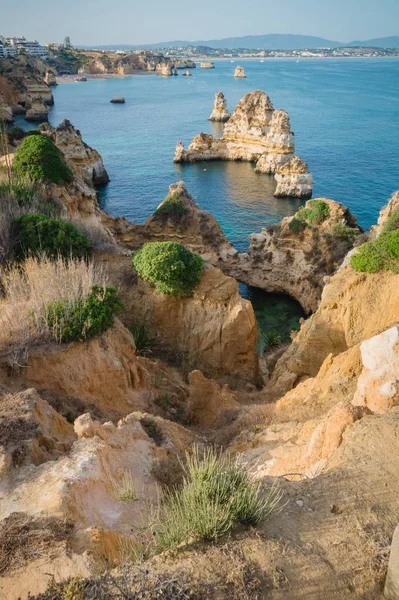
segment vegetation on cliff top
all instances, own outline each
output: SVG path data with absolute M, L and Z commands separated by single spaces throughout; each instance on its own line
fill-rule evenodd
M 132 259 L 133 265 L 140 277 L 155 287 L 158 292 L 166 294 L 172 294 L 178 296 L 189 296 L 193 294 L 194 289 L 200 282 L 204 264 L 203 259 L 199 256 L 186 249 L 183 245 L 177 242 L 151 242 L 146 244 L 138 251 L 133 254 Z
M 351 258 L 351 265 L 356 271 L 361 272 L 375 273 L 381 271 L 391 271 L 395 273 L 399 273 L 399 228 L 387 233 L 382 233 L 376 240 L 368 242 L 359 247 L 356 253 Z
M 91 253 L 92 247 L 90 240 L 78 231 L 74 225 L 60 219 L 52 219 L 42 214 L 27 214 L 16 219 L 14 226 L 14 234 L 16 242 L 15 255 L 18 260 L 22 260 L 27 256 L 39 256 L 44 255 L 50 258 L 55 258 L 58 256 L 68 259 L 73 258 L 85 258 Z
M 290 223 L 290 229 L 295 233 L 297 233 L 307 226 L 311 227 L 320 224 L 328 218 L 330 214 L 330 209 L 327 203 L 321 200 L 311 200 L 306 203 L 306 206 L 299 209 Z
M 107 287 L 93 286 L 90 293 L 85 297 L 79 297 L 73 300 L 63 298 L 55 302 L 48 304 L 46 308 L 46 321 L 56 341 L 60 343 L 68 343 L 74 341 L 83 341 L 102 334 L 113 325 L 114 316 L 119 313 L 122 307 L 122 303 L 119 299 L 115 288 L 111 287 Z
M 165 199 L 155 211 L 154 214 L 155 217 L 168 218 L 180 218 L 188 213 L 188 209 L 184 205 L 183 201 L 181 200 L 179 192 L 177 190 L 171 194 L 165 198 Z
M 194 447 L 192 454 L 186 454 L 186 461 L 184 465 L 184 479 L 181 487 L 165 493 L 156 539 L 159 551 L 176 547 L 183 543 L 201 540 L 214 541 L 240 524 L 254 526 L 269 516 L 276 508 L 280 499 L 280 493 L 273 487 L 266 493 L 261 493 L 262 482 L 253 482 L 245 468 L 236 460 L 213 449 L 207 449 L 203 457 L 200 456 L 198 447 Z
M 32 181 L 38 181 L 59 184 L 65 184 L 71 182 L 73 175 L 71 170 L 64 161 L 58 149 L 50 138 L 40 135 L 32 135 L 25 138 L 15 153 L 13 168 L 17 177 L 24 177 L 28 176 Z

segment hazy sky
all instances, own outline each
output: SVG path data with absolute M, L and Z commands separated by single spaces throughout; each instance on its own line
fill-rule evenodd
M 340 41 L 399 35 L 399 0 L 203 0 L 199 2 L 174 0 L 0 0 L 0 34 L 7 35 L 22 34 L 45 43 L 62 41 L 65 35 L 69 35 L 73 44 L 138 44 L 179 39 L 196 40 L 271 33 L 293 33 L 314 35 Z

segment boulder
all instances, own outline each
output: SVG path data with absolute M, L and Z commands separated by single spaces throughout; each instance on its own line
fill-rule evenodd
M 121 96 L 116 96 L 118 97 L 113 97 L 110 102 L 112 103 L 119 104 L 124 104 L 125 102 L 125 98 Z
M 313 177 L 309 172 L 307 164 L 303 160 L 296 156 L 291 158 L 277 170 L 275 177 L 277 184 L 274 196 L 279 197 L 288 197 L 307 198 L 311 197 L 313 189 Z

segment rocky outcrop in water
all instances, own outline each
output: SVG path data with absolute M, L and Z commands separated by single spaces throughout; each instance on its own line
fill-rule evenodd
M 202 133 L 195 137 L 186 150 L 180 142 L 176 147 L 174 159 L 176 163 L 218 160 L 241 160 L 256 162 L 256 171 L 260 173 L 274 174 L 294 157 L 294 136 L 291 130 L 288 114 L 282 110 L 275 110 L 269 97 L 264 92 L 256 91 L 247 94 L 241 99 L 225 126 L 222 138 L 218 140 L 209 134 Z M 306 190 L 308 196 L 311 192 L 312 179 L 309 173 L 306 178 L 303 173 L 297 172 L 299 168 L 297 156 L 291 165 L 289 176 L 285 172 L 280 173 L 277 193 L 281 196 L 285 196 L 292 191 L 298 194 Z
M 234 76 L 236 78 L 246 78 L 245 70 L 244 67 L 240 66 L 235 67 Z
M 156 65 L 156 72 L 161 75 L 164 76 L 172 76 L 172 66 L 169 64 L 163 63 Z
M 222 91 L 215 94 L 215 98 L 213 110 L 209 118 L 210 121 L 221 122 L 226 122 L 231 117 L 230 113 L 227 109 L 227 101 Z
M 277 170 L 275 177 L 277 184 L 274 194 L 277 197 L 303 197 L 307 198 L 311 197 L 313 188 L 313 177 L 309 172 L 307 164 L 301 159 L 296 156 L 294 156 L 286 163 Z

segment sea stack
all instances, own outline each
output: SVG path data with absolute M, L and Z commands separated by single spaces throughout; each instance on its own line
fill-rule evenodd
M 311 174 L 309 173 L 308 166 L 303 160 L 296 156 L 294 156 L 284 165 L 278 169 L 275 175 L 277 186 L 273 196 L 280 197 L 288 197 L 307 198 L 311 197 L 313 189 L 313 179 Z
M 225 97 L 222 92 L 216 92 L 213 110 L 209 118 L 210 121 L 220 122 L 224 122 L 228 121 L 230 117 L 230 113 L 227 109 L 227 102 Z
M 244 68 L 241 66 L 237 66 L 234 73 L 234 77 L 237 78 L 246 78 L 246 76 Z
M 168 63 L 161 63 L 156 66 L 156 70 L 160 75 L 165 76 L 172 76 L 172 69 L 170 64 Z
M 201 62 L 200 64 L 200 68 L 205 69 L 214 69 L 215 67 L 214 63 L 209 61 L 205 61 L 207 62 Z
M 117 96 L 119 97 L 113 97 L 110 101 L 111 103 L 120 104 L 124 104 L 125 102 L 125 98 L 121 96 Z

